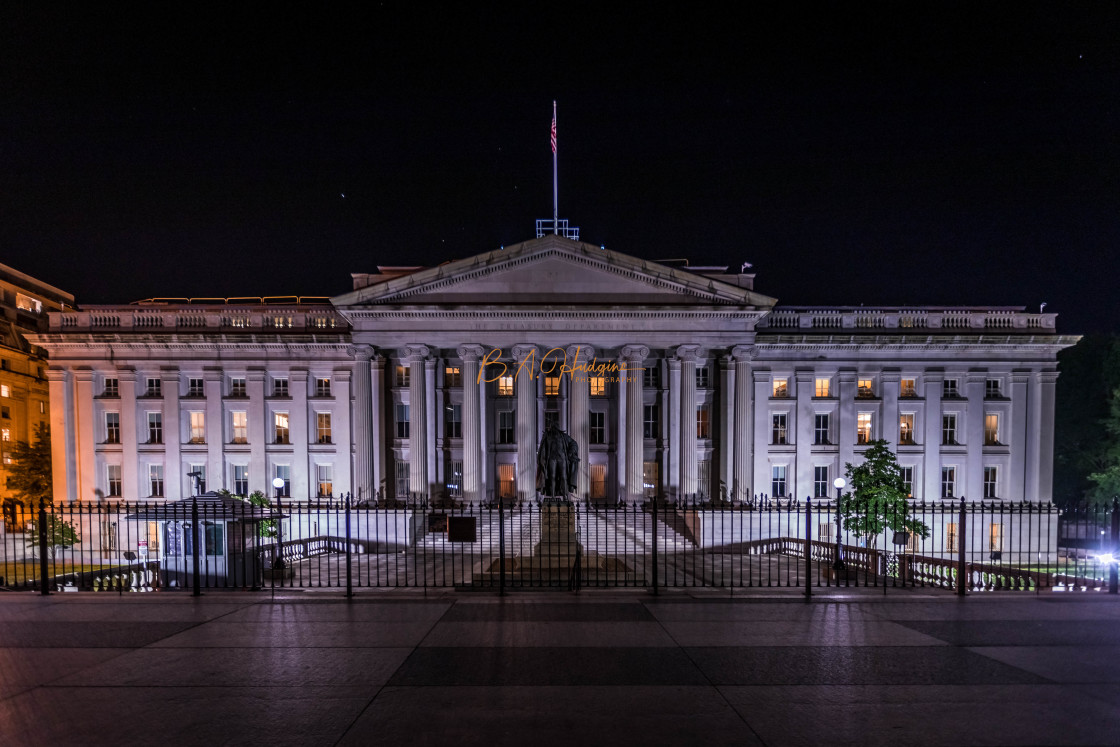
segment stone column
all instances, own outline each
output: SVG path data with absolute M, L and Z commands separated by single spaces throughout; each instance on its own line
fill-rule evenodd
M 924 425 L 924 454 L 923 473 L 924 495 L 917 495 L 920 499 L 930 501 L 940 500 L 941 478 L 942 409 L 941 400 L 944 370 L 930 370 L 925 372 L 923 380 L 925 390 Z
M 1033 501 L 1037 500 L 1040 493 L 1040 465 L 1042 457 L 1041 446 L 1042 405 L 1041 388 L 1041 374 L 1039 370 L 1032 370 L 1030 374 L 1027 389 L 1027 430 L 1025 447 L 1026 457 L 1024 476 L 1024 491 L 1026 500 Z
M 437 459 L 440 455 L 437 446 L 437 426 L 442 427 L 445 415 L 439 407 L 436 398 L 436 366 L 438 361 L 437 357 L 430 357 L 425 362 L 425 412 L 427 416 L 425 420 L 425 433 L 426 447 L 425 452 L 427 460 L 426 472 L 427 478 L 426 492 L 433 500 L 443 493 L 444 487 L 439 481 L 441 470 L 437 463 Z
M 463 387 L 462 410 L 463 500 L 469 505 L 477 504 L 483 500 L 480 401 L 478 395 L 480 384 L 479 362 L 484 349 L 479 345 L 465 345 L 458 348 L 457 353 L 462 362 L 461 378 Z
M 1006 477 L 1006 491 L 1009 498 L 1017 500 L 1028 500 L 1025 490 L 1025 475 L 1027 468 L 1026 446 L 1027 434 L 1027 388 L 1030 375 L 1028 371 L 1013 370 L 1010 377 L 1010 396 L 1011 400 L 1010 423 L 1010 454 L 1009 473 Z
M 384 404 L 385 392 L 385 357 L 379 354 L 373 354 L 371 360 L 370 385 L 370 403 L 371 407 L 369 441 L 372 451 L 370 493 L 363 493 L 362 498 L 372 500 L 378 490 L 382 490 L 383 480 L 386 487 L 382 496 L 390 491 L 388 484 L 385 462 L 386 447 L 385 430 L 386 409 Z
M 134 369 L 121 369 L 117 371 L 120 400 L 122 476 L 122 492 L 127 490 L 129 495 L 139 498 L 141 494 L 138 473 L 139 469 L 137 443 L 147 440 L 146 425 L 138 426 L 138 419 L 136 390 L 137 376 Z M 144 428 L 144 437 L 140 439 L 140 428 Z M 146 412 L 139 416 L 146 420 Z
M 753 419 L 755 453 L 751 496 L 771 493 L 771 468 L 769 457 L 770 427 L 771 429 L 769 401 L 772 391 L 771 370 L 754 368 L 751 373 L 754 384 L 754 401 L 759 412 Z
M 795 461 L 787 467 L 787 493 L 796 497 L 805 497 L 805 485 L 812 486 L 813 481 L 812 446 L 814 442 L 815 420 L 817 403 L 814 399 L 816 393 L 815 384 L 816 372 L 810 369 L 797 369 L 795 373 L 797 406 L 794 422 L 787 422 L 788 433 L 795 443 Z M 835 443 L 842 444 L 845 437 L 844 424 L 841 408 L 837 407 L 833 415 L 832 429 Z M 833 380 L 835 387 L 829 394 L 834 397 L 838 394 L 839 385 L 837 381 Z M 768 478 L 766 493 L 770 492 L 772 480 Z M 849 441 L 854 441 L 854 426 Z M 772 429 L 772 421 L 766 424 Z M 852 451 L 850 443 L 847 450 Z M 840 464 L 845 464 L 842 458 Z M 808 494 L 811 495 L 811 486 Z
M 627 345 L 622 350 L 622 358 L 625 364 L 625 371 L 619 373 L 626 378 L 627 440 L 626 456 L 627 492 L 624 499 L 629 504 L 641 504 L 644 500 L 644 482 L 643 478 L 644 448 L 643 377 L 642 364 L 649 355 L 649 348 L 641 345 Z
M 537 466 L 536 462 L 537 408 L 537 391 L 536 372 L 537 350 L 533 345 L 524 344 L 513 347 L 514 362 L 511 367 L 515 372 L 516 404 L 516 428 L 517 458 L 516 487 L 519 501 L 525 502 L 534 500 L 537 494 L 536 487 Z
M 51 429 L 53 499 L 55 503 L 72 503 L 77 499 L 76 470 L 76 458 L 74 424 L 74 405 L 68 372 L 62 368 L 50 367 L 46 373 L 49 384 L 49 393 L 51 405 L 49 412 Z
M 885 438 L 892 446 L 897 447 L 900 436 L 900 411 L 898 400 L 900 381 L 900 372 L 896 369 L 884 369 L 880 375 L 878 395 L 882 402 L 882 409 L 881 413 L 882 421 L 878 433 L 872 435 L 876 438 Z
M 694 497 L 698 489 L 697 476 L 697 415 L 696 392 L 696 363 L 699 357 L 699 345 L 682 345 L 677 348 L 676 354 L 681 363 L 680 400 L 680 493 L 683 498 L 690 500 Z
M 733 432 L 731 448 L 733 452 L 733 465 L 731 499 L 737 502 L 745 501 L 751 496 L 752 482 L 752 458 L 754 427 L 752 416 L 752 374 L 750 361 L 754 350 L 746 346 L 735 346 L 731 352 L 735 367 L 734 378 L 734 395 Z
M 676 500 L 680 494 L 680 455 L 682 451 L 681 440 L 681 401 L 680 390 L 681 362 L 679 358 L 672 357 L 667 360 L 669 375 L 668 416 L 669 435 L 668 446 L 668 458 L 669 470 L 665 483 L 667 487 L 667 495 L 670 500 Z
M 183 440 L 180 423 L 180 390 L 179 369 L 175 367 L 164 367 L 160 371 L 161 384 L 164 401 L 164 495 L 167 502 L 181 499 L 182 471 L 180 447 Z
M 586 370 L 573 370 L 569 376 L 568 400 L 569 408 L 568 418 L 569 434 L 576 442 L 580 460 L 577 472 L 576 502 L 586 502 L 589 497 L 589 374 Z M 568 366 L 575 369 L 580 365 L 589 365 L 594 356 L 594 349 L 589 345 L 570 345 L 566 350 Z
M 289 369 L 289 392 L 291 399 L 289 405 L 292 450 L 290 460 L 290 478 L 289 495 L 292 499 L 305 500 L 317 493 L 317 475 L 313 474 L 313 468 L 309 454 L 309 424 L 312 410 L 308 402 L 309 370 L 301 367 Z M 271 487 L 271 479 L 275 475 L 270 473 L 268 483 L 270 496 L 276 493 Z
M 353 398 L 354 457 L 353 464 L 353 491 L 355 499 L 369 499 L 374 489 L 374 482 L 372 464 L 372 389 L 370 361 L 373 355 L 373 348 L 368 345 L 356 345 L 348 348 L 348 353 L 355 359 L 353 378 Z
M 249 476 L 249 491 L 262 490 L 268 496 L 271 490 L 271 476 L 267 474 L 265 451 L 265 444 L 272 440 L 274 424 L 268 418 L 268 411 L 264 398 L 264 386 L 266 374 L 263 368 L 254 367 L 247 371 L 246 380 L 248 401 L 248 435 L 250 447 Z M 306 412 L 302 412 L 302 417 L 307 418 Z
M 722 499 L 731 499 L 734 479 L 733 474 L 734 456 L 733 452 L 734 432 L 734 396 L 736 372 L 731 357 L 726 354 L 718 358 L 719 376 L 719 392 L 718 407 L 714 408 L 712 415 L 718 427 L 718 434 L 717 450 L 719 458 L 719 475 L 717 484 L 713 485 L 712 494 Z M 720 482 L 725 490 L 721 490 Z
M 1056 392 L 1057 370 L 1041 371 L 1040 378 L 1040 391 L 1039 433 L 1040 437 L 1039 452 L 1039 471 L 1037 492 L 1033 500 L 1048 503 L 1052 500 L 1053 477 L 1054 436 Z
M 224 373 L 220 367 L 204 367 L 203 372 L 206 414 L 206 439 L 207 445 L 206 468 L 206 490 L 215 491 L 225 488 L 226 474 L 224 460 L 224 451 L 226 439 L 226 412 L 223 406 L 222 389 Z
M 428 490 L 427 427 L 425 372 L 425 364 L 430 352 L 428 347 L 423 345 L 411 345 L 406 347 L 406 354 L 409 360 L 409 454 L 410 470 L 409 491 L 422 499 Z
M 333 494 L 337 496 L 354 491 L 352 479 L 351 460 L 354 438 L 351 413 L 352 391 L 352 367 L 335 368 L 333 373 L 335 389 L 334 394 L 337 404 L 332 408 L 334 452 L 331 456 L 334 471 L 333 482 Z M 268 480 L 270 485 L 271 474 Z
M 964 393 L 967 399 L 967 411 L 964 424 L 967 452 L 964 475 L 958 475 L 958 484 L 964 486 L 963 494 L 970 500 L 981 501 L 983 494 L 983 465 L 985 404 L 984 397 L 986 371 L 970 371 L 964 378 Z

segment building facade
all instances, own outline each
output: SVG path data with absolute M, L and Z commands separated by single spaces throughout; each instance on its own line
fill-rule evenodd
M 28 341 L 25 336 L 48 330 L 48 313 L 74 307 L 73 296 L 4 265 L 0 265 L 0 455 L 0 500 L 8 528 L 18 524 L 15 499 L 7 485 L 12 459 L 12 447 L 16 441 L 34 442 L 39 424 L 49 422 L 49 392 L 46 376 L 47 363 L 44 350 Z
M 389 268 L 353 276 L 354 290 L 329 300 L 280 299 L 204 304 L 172 300 L 53 313 L 49 330 L 34 339 L 50 352 L 49 378 L 57 501 L 177 499 L 190 494 L 197 476 L 205 488 L 267 492 L 277 476 L 292 500 L 351 493 L 365 500 L 536 498 L 536 447 L 550 422 L 569 433 L 578 443 L 577 499 L 601 502 L 639 502 L 651 497 L 744 501 L 754 496 L 830 497 L 832 482 L 870 441 L 884 437 L 896 450 L 915 499 L 1051 500 L 1056 354 L 1078 338 L 1056 335 L 1054 315 L 1004 308 L 789 308 L 754 290 L 754 275 L 717 268 L 670 267 L 553 235 L 431 268 Z

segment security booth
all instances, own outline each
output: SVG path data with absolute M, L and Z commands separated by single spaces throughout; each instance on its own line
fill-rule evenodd
M 262 537 L 271 537 L 273 525 L 284 515 L 269 507 L 256 506 L 226 494 L 207 492 L 200 495 L 162 504 L 140 507 L 125 517 L 130 521 L 158 523 L 161 542 L 159 552 L 161 581 L 164 588 L 181 588 L 192 586 L 196 549 L 198 553 L 198 569 L 200 585 L 206 587 L 252 587 L 261 585 L 262 571 L 269 561 L 261 554 L 271 555 L 272 541 L 262 542 Z

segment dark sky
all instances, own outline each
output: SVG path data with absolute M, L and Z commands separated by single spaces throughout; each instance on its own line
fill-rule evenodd
M 349 274 L 384 264 L 432 264 L 532 238 L 535 218 L 551 217 L 550 102 L 559 100 L 560 210 L 588 241 L 646 258 L 690 257 L 694 264 L 755 264 L 757 289 L 790 304 L 897 304 L 1050 305 L 1065 332 L 1120 330 L 1116 272 L 1120 230 L 1120 4 L 975 5 L 831 3 L 732 17 L 721 5 L 689 4 L 657 11 L 648 3 L 622 10 L 529 4 L 503 10 L 409 2 L 374 4 L 357 16 L 277 5 L 234 11 L 179 4 L 136 13 L 4 3 L 0 19 L 0 261 L 74 293 L 80 303 L 125 302 L 149 296 L 328 295 L 349 290 Z

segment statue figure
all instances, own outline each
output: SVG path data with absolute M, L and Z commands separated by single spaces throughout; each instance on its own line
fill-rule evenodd
M 553 497 L 565 497 L 575 490 L 575 479 L 579 461 L 578 450 L 575 440 L 557 428 L 555 424 L 550 424 L 540 443 L 537 456 L 538 471 L 537 476 L 537 488 L 545 495 Z

